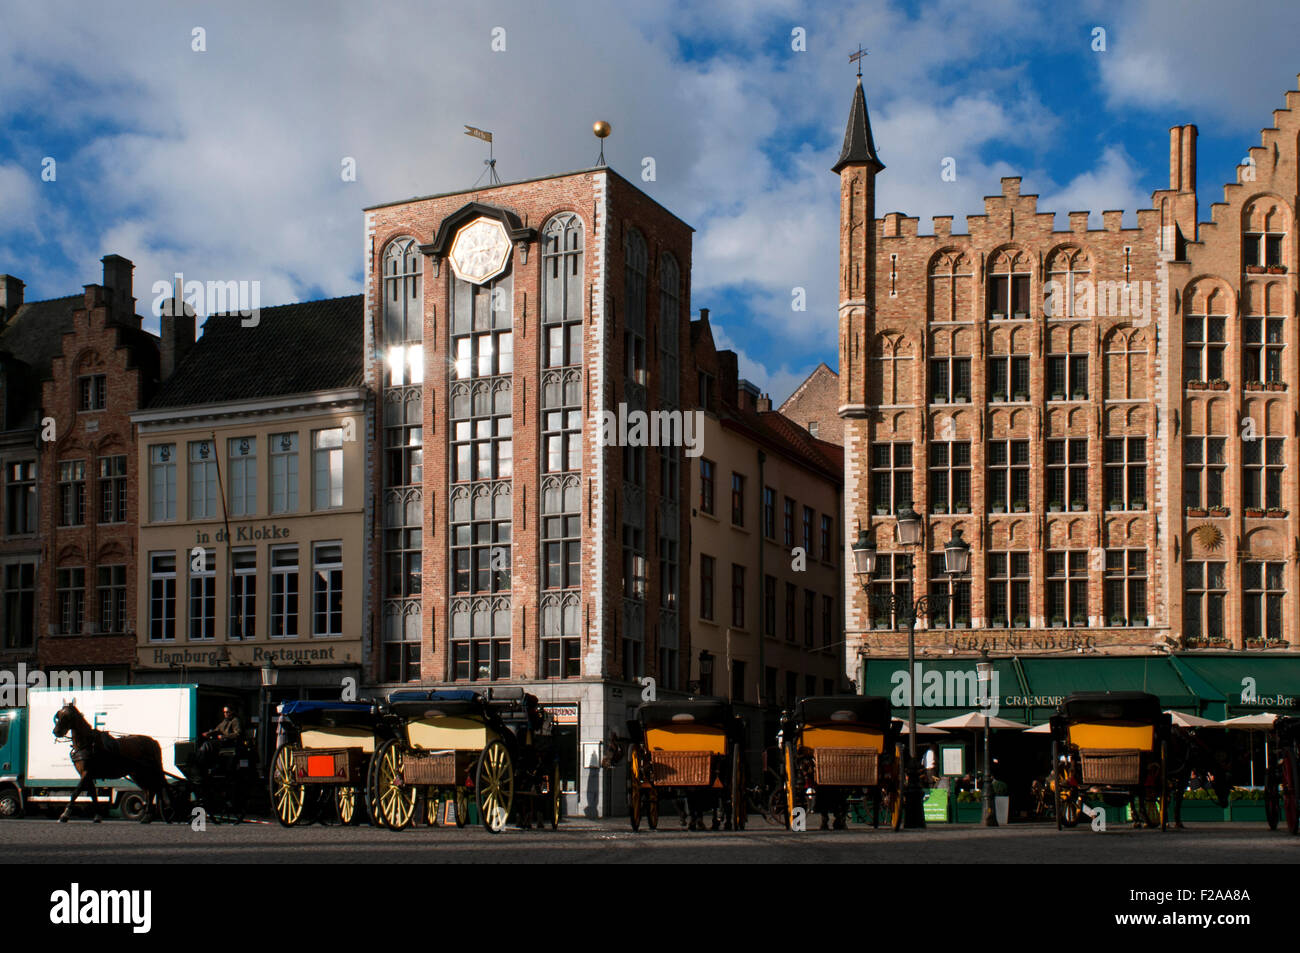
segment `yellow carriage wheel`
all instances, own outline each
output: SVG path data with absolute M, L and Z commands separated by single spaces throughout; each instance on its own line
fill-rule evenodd
M 627 804 L 631 826 L 634 832 L 639 830 L 641 819 L 642 797 L 641 777 L 642 767 L 638 748 L 634 747 L 630 748 L 628 764 L 628 774 L 626 784 L 626 790 Z
M 550 790 L 550 823 L 553 831 L 558 828 L 561 815 L 561 794 L 558 761 L 552 765 L 548 781 Z
M 405 784 L 402 773 L 403 765 L 402 751 L 396 739 L 387 741 L 375 755 L 377 760 L 375 789 L 379 812 L 386 826 L 399 830 L 409 826 L 413 820 L 418 790 Z
M 482 822 L 489 831 L 496 833 L 504 829 L 512 811 L 515 783 L 514 772 L 509 752 L 504 743 L 498 739 L 490 742 L 480 755 L 475 778 L 477 804 Z
M 430 788 L 426 790 L 425 799 L 425 822 L 428 827 L 436 827 L 440 825 L 439 812 L 442 804 L 440 793 L 437 788 Z
M 280 745 L 275 754 L 269 779 L 270 797 L 273 810 L 281 826 L 289 827 L 300 823 L 303 815 L 305 799 L 305 791 L 302 785 L 294 783 L 292 768 L 294 751 L 298 750 L 298 746 L 285 743 Z
M 468 824 L 469 816 L 469 797 L 467 788 L 463 786 L 458 786 L 455 790 L 454 796 L 455 810 L 455 821 L 458 828 L 463 828 Z
M 786 821 L 787 827 L 793 829 L 795 804 L 795 785 L 796 781 L 793 763 L 793 745 L 788 743 L 785 747 L 785 770 L 787 809 Z
M 348 785 L 342 785 L 335 788 L 334 797 L 335 814 L 339 823 L 345 825 L 352 825 L 358 822 L 357 803 L 357 789 Z

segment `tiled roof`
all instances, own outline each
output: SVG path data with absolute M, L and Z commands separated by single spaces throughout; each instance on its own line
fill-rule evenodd
M 844 454 L 840 446 L 812 437 L 807 430 L 777 411 L 754 411 L 727 404 L 724 408 L 723 418 L 725 424 L 746 433 L 773 450 L 782 453 L 796 463 L 818 472 L 834 482 L 842 484 L 844 479 Z
M 60 298 L 24 303 L 0 331 L 0 349 L 32 368 L 36 380 L 44 379 L 50 374 L 52 358 L 61 353 L 63 334 L 73 329 L 74 311 L 84 306 L 85 293 Z
M 363 296 L 357 295 L 261 309 L 257 326 L 244 327 L 240 314 L 211 315 L 203 325 L 203 333 L 148 406 L 152 409 L 303 394 L 363 385 Z

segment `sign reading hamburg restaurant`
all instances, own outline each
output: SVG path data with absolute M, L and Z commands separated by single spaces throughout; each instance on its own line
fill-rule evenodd
M 161 667 L 172 667 L 183 665 L 190 667 L 237 667 L 251 664 L 259 665 L 268 660 L 279 665 L 330 664 L 350 664 L 353 660 L 351 649 L 353 640 L 348 640 L 347 644 L 334 643 L 300 647 L 287 645 L 270 647 L 259 645 L 242 645 L 238 643 L 203 648 L 150 646 L 141 648 L 140 664 Z

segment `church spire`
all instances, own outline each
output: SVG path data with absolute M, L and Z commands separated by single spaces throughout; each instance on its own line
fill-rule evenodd
M 841 154 L 832 171 L 838 174 L 847 165 L 854 164 L 871 166 L 873 173 L 878 173 L 885 168 L 878 158 L 872 134 L 860 75 L 859 74 Z

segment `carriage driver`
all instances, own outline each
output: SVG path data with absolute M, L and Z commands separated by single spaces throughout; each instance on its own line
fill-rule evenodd
M 240 721 L 229 704 L 222 708 L 222 720 L 212 729 L 202 734 L 204 741 L 197 751 L 197 761 L 200 766 L 206 768 L 215 764 L 222 746 L 236 744 L 243 733 Z

